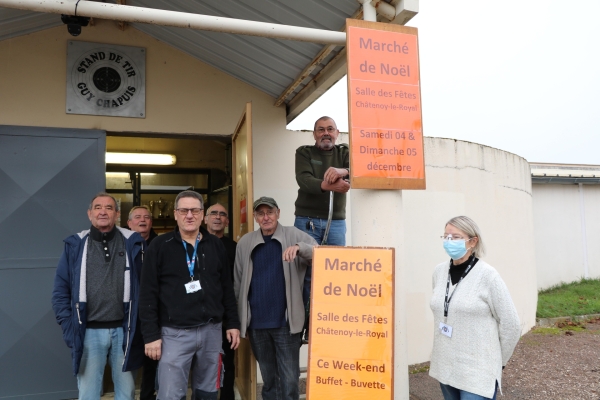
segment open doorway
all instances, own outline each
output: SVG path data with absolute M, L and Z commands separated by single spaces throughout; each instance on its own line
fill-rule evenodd
M 231 210 L 232 202 L 231 169 L 231 137 L 211 137 L 201 136 L 180 138 L 164 137 L 140 137 L 122 136 L 107 134 L 106 153 L 169 154 L 174 156 L 174 165 L 151 164 L 151 160 L 146 164 L 109 163 L 107 156 L 106 175 L 106 191 L 116 197 L 120 204 L 121 214 L 120 226 L 127 227 L 127 220 L 129 212 L 133 206 L 146 205 L 153 215 L 153 229 L 159 234 L 174 230 L 175 222 L 173 217 L 174 201 L 178 193 L 184 190 L 193 190 L 201 194 L 207 207 L 218 202 Z M 229 228 L 224 231 L 228 237 L 234 219 L 231 219 Z

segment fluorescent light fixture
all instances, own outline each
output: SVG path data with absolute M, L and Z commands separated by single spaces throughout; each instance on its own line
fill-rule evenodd
M 171 154 L 162 154 L 140 153 L 128 153 L 106 152 L 106 163 L 117 164 L 125 164 L 148 165 L 174 165 L 176 162 L 176 156 Z
M 107 178 L 130 178 L 130 174 L 127 172 L 106 172 L 105 174 Z M 140 175 L 145 176 L 149 176 L 156 175 L 156 173 L 140 173 Z

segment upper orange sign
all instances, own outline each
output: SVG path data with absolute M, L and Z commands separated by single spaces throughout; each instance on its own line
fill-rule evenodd
M 423 146 L 418 45 L 417 30 L 413 28 L 358 20 L 347 20 L 348 85 L 351 161 L 351 183 L 353 188 L 388 189 L 425 189 L 425 172 Z
M 394 340 L 394 249 L 335 247 L 322 246 L 314 249 L 311 299 L 309 361 L 307 384 L 307 398 L 312 400 L 329 399 L 373 399 L 384 400 L 393 398 Z

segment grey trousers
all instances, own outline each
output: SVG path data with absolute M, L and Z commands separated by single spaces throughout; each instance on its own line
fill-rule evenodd
M 167 327 L 162 327 L 162 354 L 158 366 L 158 389 L 157 400 L 178 400 L 185 399 L 190 368 L 193 362 L 192 383 L 192 388 L 195 400 L 217 400 L 217 392 L 221 385 L 223 364 L 222 363 L 222 342 L 221 323 L 210 323 L 198 327 L 183 329 Z

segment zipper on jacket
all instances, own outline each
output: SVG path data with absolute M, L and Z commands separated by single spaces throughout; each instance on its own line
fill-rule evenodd
M 123 366 L 124 364 L 126 359 L 129 346 L 129 341 L 131 328 L 131 324 L 132 304 L 132 300 L 130 300 L 129 303 L 130 308 L 129 309 L 128 321 L 127 334 L 127 338 L 124 356 L 122 363 Z
M 76 303 L 76 310 L 79 324 L 81 325 L 82 324 L 80 316 L 79 303 Z

